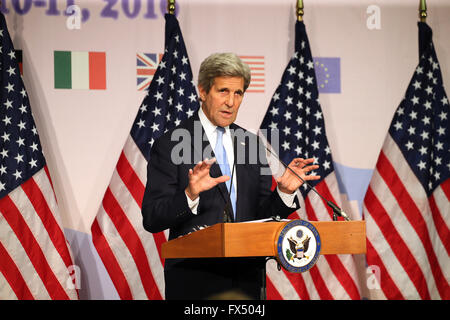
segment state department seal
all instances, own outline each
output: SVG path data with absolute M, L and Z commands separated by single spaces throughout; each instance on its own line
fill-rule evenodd
M 293 220 L 285 225 L 279 232 L 276 242 L 277 261 L 288 271 L 295 273 L 305 272 L 315 265 L 319 257 L 321 246 L 320 236 L 316 228 L 309 222 L 302 220 Z

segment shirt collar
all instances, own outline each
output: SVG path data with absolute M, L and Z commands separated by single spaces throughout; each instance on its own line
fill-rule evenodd
M 202 107 L 200 107 L 198 113 L 200 121 L 207 135 L 208 136 L 215 135 L 217 126 L 212 123 L 207 117 L 203 111 Z M 225 132 L 228 133 L 229 131 L 229 126 L 227 126 L 223 128 L 225 128 Z

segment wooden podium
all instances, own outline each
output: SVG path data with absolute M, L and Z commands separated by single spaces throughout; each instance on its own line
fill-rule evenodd
M 162 258 L 196 258 L 219 257 L 276 257 L 276 243 L 279 232 L 288 222 L 245 222 L 243 223 L 225 223 L 217 224 L 176 239 L 167 242 L 162 245 Z M 317 229 L 322 243 L 320 254 L 359 254 L 366 253 L 366 240 L 365 221 L 329 221 L 325 222 L 309 221 Z

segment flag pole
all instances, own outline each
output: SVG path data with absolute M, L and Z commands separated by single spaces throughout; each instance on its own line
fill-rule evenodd
M 173 15 L 174 13 L 175 15 L 175 0 L 171 0 L 167 1 L 167 11 L 168 13 Z
M 426 0 L 420 0 L 419 9 L 419 14 L 420 22 L 426 22 L 427 15 L 427 11 Z
M 304 9 L 303 0 L 297 0 L 297 7 L 296 5 L 297 13 L 297 20 L 299 21 L 303 21 Z

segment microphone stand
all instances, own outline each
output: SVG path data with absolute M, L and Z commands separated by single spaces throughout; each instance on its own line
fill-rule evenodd
M 270 154 L 274 155 L 277 160 L 281 162 L 285 168 L 289 170 L 300 180 L 305 184 L 321 198 L 333 211 L 333 221 L 337 221 L 337 217 L 339 216 L 343 217 L 346 221 L 350 221 L 351 220 L 345 212 L 335 204 L 332 201 L 328 200 L 324 197 L 312 186 L 305 180 L 301 177 L 291 168 L 287 165 L 276 155 L 272 152 L 269 148 L 265 147 L 270 153 Z
M 233 134 L 232 136 L 232 142 L 234 154 L 234 159 L 232 168 L 232 172 L 229 191 L 228 189 L 227 189 L 229 197 L 229 201 L 226 202 L 223 214 L 223 219 L 225 223 L 229 223 L 234 221 L 234 215 L 237 213 L 233 211 L 233 208 L 231 202 L 231 194 L 233 186 L 233 182 L 236 164 L 236 157 L 237 157 L 236 153 L 236 149 L 235 138 Z

